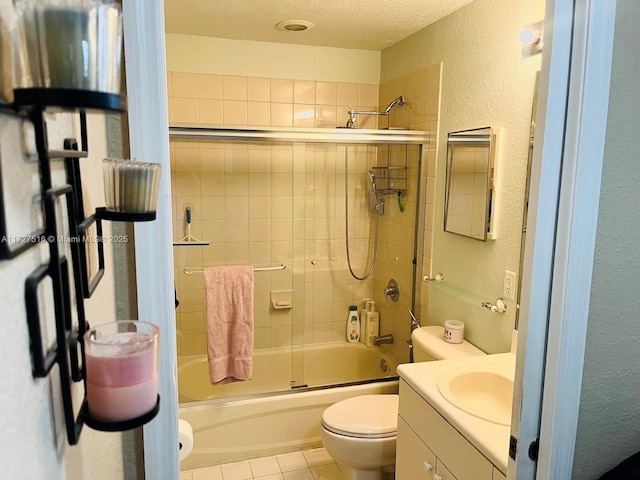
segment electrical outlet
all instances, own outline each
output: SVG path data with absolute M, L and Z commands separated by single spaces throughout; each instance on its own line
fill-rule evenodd
M 511 271 L 505 270 L 504 275 L 503 296 L 508 299 L 512 300 L 516 300 L 517 278 L 517 274 Z

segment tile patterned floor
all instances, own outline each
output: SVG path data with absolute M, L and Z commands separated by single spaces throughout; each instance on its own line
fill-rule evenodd
M 323 447 L 319 449 L 309 450 L 239 462 L 189 471 L 181 472 L 180 480 L 342 480 L 340 468 Z

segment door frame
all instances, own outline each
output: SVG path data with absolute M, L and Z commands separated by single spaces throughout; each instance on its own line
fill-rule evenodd
M 544 50 L 538 111 L 541 121 L 537 124 L 532 175 L 532 220 L 527 227 L 536 241 L 525 246 L 522 313 L 519 334 L 515 391 L 523 393 L 514 398 L 512 436 L 518 440 L 516 462 L 510 458 L 508 479 L 528 479 L 571 478 L 579 411 L 601 183 L 615 27 L 616 0 L 548 0 L 546 7 Z M 530 458 L 530 446 L 538 438 L 538 462 Z
M 566 0 L 546 0 L 545 40 L 538 107 L 539 120 L 534 148 L 534 168 L 532 173 L 528 243 L 525 250 L 522 311 L 519 333 L 516 392 L 522 387 L 523 395 L 515 397 L 513 431 L 519 439 L 517 462 L 510 461 L 509 478 L 539 478 L 568 478 L 572 469 L 586 334 L 593 257 L 606 122 L 607 110 L 616 0 Z M 136 260 L 139 318 L 155 322 L 161 328 L 160 389 L 162 407 L 157 418 L 144 427 L 145 478 L 177 478 L 179 474 L 177 439 L 178 410 L 175 333 L 175 314 L 173 306 L 173 272 L 169 162 L 164 17 L 163 4 L 154 0 L 123 2 L 131 155 L 161 163 L 165 172 L 160 185 L 157 220 L 147 225 L 136 225 Z M 530 441 L 538 436 L 542 427 L 538 468 L 527 456 Z M 533 318 L 550 320 L 532 322 Z

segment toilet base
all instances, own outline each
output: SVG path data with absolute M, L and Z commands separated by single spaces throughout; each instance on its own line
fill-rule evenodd
M 348 467 L 341 463 L 342 476 L 343 480 L 383 480 L 384 478 L 382 469 L 370 470 L 358 470 Z

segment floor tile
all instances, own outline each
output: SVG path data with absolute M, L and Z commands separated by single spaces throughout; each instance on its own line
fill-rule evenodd
M 180 472 L 180 480 L 193 480 L 192 471 L 186 471 L 184 472 Z
M 224 480 L 252 480 L 253 478 L 249 462 L 245 460 L 244 462 L 240 462 L 222 465 L 221 467 Z
M 220 466 L 212 466 L 214 467 L 209 467 L 193 470 L 193 475 L 192 480 L 222 480 L 223 478 L 222 474 L 222 470 Z
M 282 473 L 278 473 L 278 474 L 269 475 L 265 476 L 255 477 L 255 480 L 284 480 L 283 474 Z
M 252 473 L 254 477 L 262 477 L 268 475 L 278 474 L 281 472 L 279 464 L 275 457 L 266 457 L 264 458 L 255 459 L 249 461 Z
M 279 464 L 282 472 L 286 472 L 308 468 L 308 465 L 303 454 L 300 452 L 296 452 L 288 454 L 280 455 L 276 457 Z
M 284 480 L 314 480 L 313 474 L 309 468 L 305 468 L 307 469 L 296 470 L 285 472 L 283 472 Z
M 342 474 L 340 470 L 334 462 L 333 464 L 313 466 L 311 469 L 313 476 L 315 480 L 342 480 Z
M 328 453 L 325 448 L 318 448 L 320 449 L 308 450 L 302 452 L 307 462 L 310 467 L 335 463 L 335 461 Z

